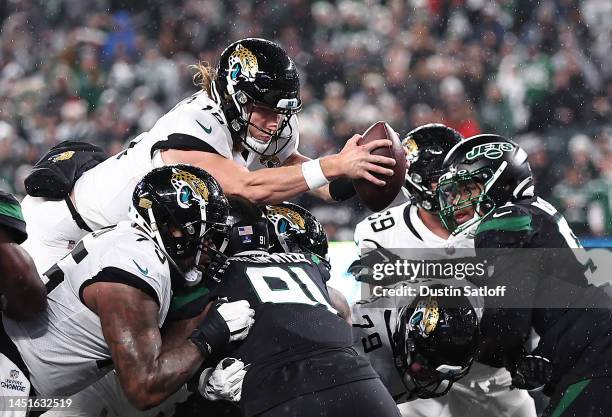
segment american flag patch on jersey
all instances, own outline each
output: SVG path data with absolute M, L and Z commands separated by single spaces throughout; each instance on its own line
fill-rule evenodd
M 253 233 L 253 229 L 252 226 L 240 226 L 242 227 L 238 227 L 238 230 L 239 236 L 250 235 L 254 234 Z

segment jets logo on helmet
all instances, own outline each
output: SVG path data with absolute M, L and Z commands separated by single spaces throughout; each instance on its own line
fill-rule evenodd
M 445 227 L 455 234 L 466 232 L 471 235 L 483 219 L 497 208 L 509 202 L 533 197 L 533 182 L 526 152 L 517 144 L 506 138 L 491 134 L 483 134 L 469 138 L 455 146 L 448 154 L 443 164 L 443 172 L 438 185 L 437 192 L 441 209 L 439 215 Z
M 481 156 L 490 159 L 498 159 L 502 157 L 504 152 L 509 152 L 515 149 L 511 143 L 496 142 L 494 143 L 490 143 L 474 147 L 474 148 L 465 155 L 468 160 L 474 160 Z
M 228 84 L 234 84 L 239 77 L 243 77 L 248 81 L 254 81 L 259 68 L 257 58 L 251 51 L 241 44 L 237 44 L 236 49 L 230 54 L 228 62 L 229 63 L 228 78 Z

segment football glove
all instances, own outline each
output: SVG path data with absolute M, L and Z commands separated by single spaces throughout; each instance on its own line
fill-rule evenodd
M 189 338 L 204 354 L 209 356 L 221 353 L 230 342 L 241 340 L 245 338 L 254 322 L 254 310 L 250 308 L 248 301 L 242 300 L 234 302 L 230 302 L 219 300 L 216 304 L 212 305 L 206 316 L 190 336 Z
M 208 368 L 204 370 L 200 376 L 198 390 L 204 398 L 211 401 L 222 400 L 236 402 L 240 402 L 243 381 L 246 374 L 245 366 L 243 362 L 238 359 L 230 358 L 225 358 L 214 368 Z
M 539 389 L 550 381 L 552 377 L 552 365 L 548 359 L 537 355 L 524 355 L 519 361 L 513 373 L 512 371 L 512 388 L 516 388 L 528 390 L 532 390 Z

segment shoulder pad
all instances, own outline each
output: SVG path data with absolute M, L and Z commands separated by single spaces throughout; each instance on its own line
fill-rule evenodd
M 186 135 L 194 138 L 210 146 L 221 156 L 232 159 L 232 139 L 220 113 L 215 116 L 215 107 L 208 110 L 199 108 L 194 105 L 185 105 L 179 107 L 168 113 L 159 120 L 150 131 L 158 137 L 169 138 L 173 135 Z
M 532 223 L 532 216 L 526 208 L 515 205 L 506 205 L 495 210 L 491 213 L 481 222 L 476 231 L 475 244 L 475 248 L 517 248 L 527 246 L 535 229 Z
M 513 232 L 524 231 L 532 231 L 532 218 L 530 212 L 525 208 L 518 205 L 506 205 L 496 209 L 482 220 L 476 231 L 476 235 L 492 230 Z

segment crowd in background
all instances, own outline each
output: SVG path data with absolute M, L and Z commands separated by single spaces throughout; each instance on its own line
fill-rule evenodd
M 216 64 L 216 57 L 232 41 L 245 37 L 263 37 L 280 42 L 294 59 L 300 71 L 304 108 L 300 114 L 301 152 L 314 158 L 338 150 L 353 133 L 361 133 L 376 120 L 387 120 L 401 135 L 426 122 L 443 122 L 467 136 L 492 131 L 518 140 L 529 153 L 538 193 L 558 206 L 578 234 L 585 236 L 609 236 L 612 232 L 612 4 L 609 0 L 496 0 L 374 0 L 308 1 L 304 0 L 232 1 L 194 0 L 0 0 L 0 188 L 23 196 L 23 180 L 35 162 L 54 144 L 64 140 L 83 140 L 103 146 L 111 155 L 121 150 L 126 142 L 147 129 L 179 100 L 195 92 L 190 65 L 200 60 Z M 356 199 L 331 207 L 305 196 L 301 201 L 324 222 L 332 239 L 352 239 L 354 224 L 368 213 Z

